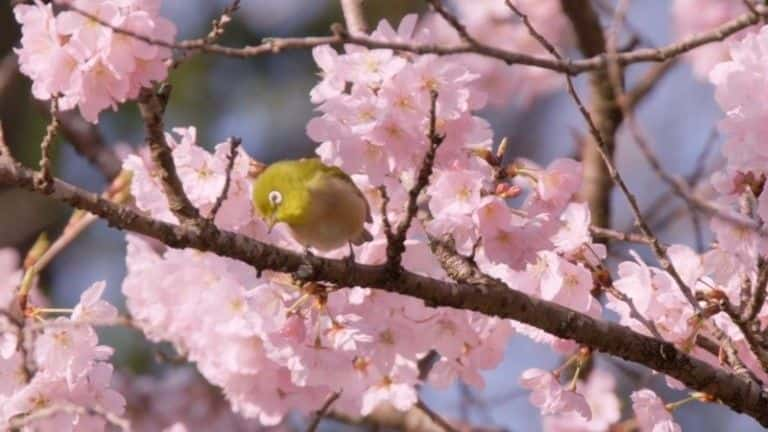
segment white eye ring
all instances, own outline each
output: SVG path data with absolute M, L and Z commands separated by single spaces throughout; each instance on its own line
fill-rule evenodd
M 270 202 L 273 206 L 276 206 L 282 203 L 283 198 L 282 194 L 278 191 L 272 191 L 268 194 L 268 198 Z

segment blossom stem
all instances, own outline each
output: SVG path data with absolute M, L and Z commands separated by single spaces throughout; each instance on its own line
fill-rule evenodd
M 33 311 L 35 314 L 40 313 L 71 313 L 75 310 L 71 308 L 34 308 Z
M 672 412 L 679 408 L 680 407 L 690 402 L 699 400 L 701 398 L 700 397 L 696 395 L 692 395 L 686 398 L 685 398 L 678 401 L 669 403 L 665 406 L 668 411 Z

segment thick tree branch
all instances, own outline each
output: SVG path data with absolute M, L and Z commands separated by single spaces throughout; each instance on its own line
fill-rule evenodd
M 249 264 L 259 271 L 269 269 L 292 274 L 308 261 L 313 266 L 315 279 L 343 286 L 357 286 L 372 287 L 422 299 L 427 305 L 449 307 L 476 311 L 487 315 L 516 320 L 536 327 L 561 338 L 569 339 L 630 361 L 637 362 L 678 379 L 689 387 L 712 395 L 736 411 L 746 413 L 768 427 L 768 395 L 757 385 L 729 372 L 714 367 L 677 350 L 673 344 L 639 334 L 615 323 L 596 319 L 547 301 L 530 297 L 494 280 L 468 284 L 437 280 L 404 270 L 394 277 L 385 265 L 366 265 L 294 253 L 235 233 L 210 227 L 202 231 L 185 225 L 174 225 L 153 219 L 59 180 L 55 179 L 50 197 L 103 218 L 113 227 L 147 235 L 175 248 L 192 248 L 239 260 Z M 0 184 L 19 187 L 41 193 L 35 184 L 33 171 L 15 164 L 7 157 L 0 160 Z
M 576 90 L 572 79 L 569 75 L 565 75 L 568 91 L 588 125 L 590 133 L 593 137 L 595 146 L 607 169 L 608 174 L 613 182 L 617 185 L 625 197 L 635 218 L 635 222 L 640 230 L 646 237 L 651 239 L 651 247 L 661 266 L 674 280 L 683 294 L 695 310 L 699 311 L 700 307 L 697 302 L 690 287 L 686 284 L 672 263 L 665 248 L 653 233 L 643 216 L 636 198 L 627 186 L 614 164 L 605 141 L 590 113 L 584 106 Z M 509 7 L 522 18 L 532 35 L 556 58 L 562 58 L 557 50 L 533 28 L 526 16 L 519 11 L 511 2 L 507 0 Z M 612 92 L 617 96 L 615 100 L 621 105 L 621 97 L 622 89 L 619 82 L 612 86 L 609 74 L 607 74 L 608 81 L 612 88 Z M 608 53 L 611 60 L 616 62 L 616 54 Z M 624 111 L 625 116 L 629 113 Z
M 593 224 L 599 227 L 611 228 L 611 192 L 613 184 L 601 151 L 613 161 L 616 133 L 623 119 L 622 114 L 616 103 L 614 91 L 609 81 L 607 67 L 590 72 L 590 109 L 603 144 L 596 143 L 594 136 L 589 139 L 593 142 L 583 146 L 582 161 L 584 168 L 584 182 L 580 196 L 589 204 Z M 561 0 L 561 6 L 573 25 L 581 52 L 587 57 L 602 55 L 606 53 L 606 42 L 598 15 L 593 8 L 590 0 Z

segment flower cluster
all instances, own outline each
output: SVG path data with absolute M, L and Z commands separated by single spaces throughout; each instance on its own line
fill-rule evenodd
M 710 31 L 730 20 L 749 11 L 741 0 L 675 0 L 672 4 L 672 12 L 675 31 L 680 38 L 689 37 L 695 34 Z M 688 52 L 685 57 L 691 62 L 695 76 L 700 79 L 706 79 L 713 67 L 718 63 L 728 59 L 728 43 L 711 43 Z M 735 35 L 731 36 L 728 41 L 740 38 L 751 30 L 743 30 Z
M 31 430 L 44 431 L 107 431 L 107 415 L 122 415 L 125 405 L 123 397 L 110 386 L 114 367 L 107 362 L 113 349 L 98 344 L 98 338 L 91 324 L 113 321 L 117 315 L 116 309 L 101 299 L 105 284 L 100 281 L 86 290 L 70 316 L 40 321 L 39 331 L 25 332 L 4 316 L 0 320 L 0 427 L 5 429 L 22 424 Z M 5 273 L 13 267 L 4 264 L 13 264 L 13 253 L 0 250 L 0 309 L 8 310 L 21 274 L 17 271 Z M 34 336 L 30 344 L 24 339 Z
M 53 4 L 35 0 L 34 4 L 20 4 L 13 9 L 22 31 L 21 46 L 17 51 L 21 71 L 33 80 L 32 94 L 40 100 L 58 99 L 59 108 L 65 110 L 78 107 L 84 118 L 95 124 L 100 112 L 109 107 L 115 109 L 118 104 L 137 97 L 140 89 L 166 77 L 167 69 L 165 62 L 171 55 L 170 49 L 147 43 L 133 35 L 138 35 L 155 40 L 170 42 L 174 41 L 176 29 L 173 23 L 159 15 L 160 0 L 59 0 L 65 10 L 54 15 Z M 125 30 L 128 34 L 113 29 Z
M 407 410 L 416 400 L 415 386 L 420 382 L 418 362 L 433 350 L 441 355 L 428 377 L 439 388 L 460 379 L 475 386 L 484 386 L 481 370 L 496 367 L 515 323 L 465 311 L 426 307 L 420 300 L 365 288 L 332 289 L 319 284 L 300 285 L 283 274 L 259 273 L 237 261 L 191 250 L 159 249 L 139 237 L 129 236 L 128 274 L 123 287 L 132 316 L 150 338 L 171 341 L 211 383 L 221 387 L 236 411 L 267 424 L 277 424 L 289 410 L 314 411 L 332 392 L 342 392 L 333 408 L 365 416 L 382 402 Z M 378 186 L 385 186 L 390 196 L 388 216 L 395 223 L 404 217 L 403 207 L 429 145 L 428 134 L 432 93 L 436 93 L 436 131 L 445 137 L 437 155 L 428 195 L 429 218 L 414 224 L 407 241 L 403 264 L 409 270 L 440 278 L 447 277 L 429 248 L 428 237 L 452 237 L 460 254 L 475 251 L 479 267 L 528 292 L 598 316 L 600 304 L 591 297 L 592 278 L 588 265 L 605 254 L 601 247 L 590 244 L 588 211 L 582 204 L 568 204 L 581 182 L 581 166 L 572 160 L 557 160 L 545 168 L 520 162 L 511 175 L 516 184 L 494 181 L 496 170 L 488 160 L 493 138 L 486 122 L 472 114 L 486 99 L 471 84 L 478 77 L 458 61 L 434 56 L 404 57 L 390 50 L 372 50 L 349 46 L 343 54 L 323 45 L 313 52 L 324 78 L 310 93 L 323 115 L 309 122 L 308 135 L 321 143 L 317 152 L 326 163 L 337 165 L 351 174 L 374 208 L 373 241 L 355 248 L 355 256 L 361 263 L 378 264 L 386 260 L 386 240 L 381 219 Z M 212 154 L 197 146 L 193 127 L 167 135 L 184 187 L 193 203 L 206 214 L 222 190 L 229 145 L 220 143 Z M 232 173 L 232 187 L 216 221 L 219 226 L 286 247 L 301 250 L 280 225 L 268 235 L 263 222 L 251 213 L 249 159 L 241 152 Z M 133 172 L 132 192 L 140 208 L 161 219 L 173 221 L 150 161 L 131 155 L 124 165 Z M 405 18 L 397 31 L 383 21 L 372 36 L 394 41 L 426 37 L 427 30 L 414 35 L 415 16 Z M 506 197 L 528 191 L 521 208 L 509 207 Z M 549 337 L 548 341 L 567 350 L 575 346 Z M 342 256 L 346 250 L 331 251 L 328 256 Z
M 522 105 L 527 104 L 537 97 L 562 88 L 563 80 L 558 74 L 548 70 L 520 65 L 507 65 L 503 61 L 472 54 L 458 56 L 458 61 L 479 76 L 471 86 L 488 95 L 489 101 L 495 105 L 508 104 L 512 101 Z M 456 7 L 457 16 L 471 36 L 480 42 L 498 48 L 531 55 L 548 56 L 548 52 L 530 34 L 527 28 L 507 5 L 505 0 L 461 0 L 452 2 Z M 572 39 L 570 23 L 557 0 L 517 0 L 514 4 L 526 14 L 534 27 L 549 41 L 561 49 L 569 48 Z M 455 29 L 438 14 L 433 14 L 425 17 L 424 27 L 431 29 L 433 42 L 453 44 L 462 41 Z
M 768 68 L 765 64 L 768 45 L 768 28 L 763 27 L 759 32 L 745 36 L 740 42 L 733 44 L 730 53 L 732 60 L 718 64 L 711 73 L 711 80 L 716 87 L 716 99 L 725 115 L 719 126 L 726 138 L 722 151 L 727 161 L 727 167 L 713 176 L 713 185 L 721 195 L 719 202 L 724 212 L 728 212 L 733 218 L 742 219 L 745 223 L 768 220 L 768 195 L 764 191 L 764 183 L 768 173 L 765 143 L 762 137 L 762 130 L 768 117 L 768 111 L 754 97 L 755 89 L 763 88 L 768 77 Z M 736 225 L 716 217 L 711 225 L 716 234 L 720 248 L 731 255 L 720 257 L 737 270 L 741 266 L 750 269 L 758 254 L 766 254 L 766 245 L 763 239 L 747 227 Z M 739 203 L 746 193 L 748 204 L 746 209 Z

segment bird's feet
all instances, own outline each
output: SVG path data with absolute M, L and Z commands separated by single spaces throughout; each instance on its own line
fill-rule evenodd
M 352 242 L 348 242 L 349 252 L 349 253 L 344 259 L 345 263 L 347 267 L 348 268 L 353 267 L 356 262 L 355 255 Z
M 312 263 L 312 258 L 316 257 L 312 252 L 310 247 L 305 247 L 304 249 L 303 262 L 292 275 L 294 279 L 300 282 L 305 282 L 313 280 L 316 272 Z

